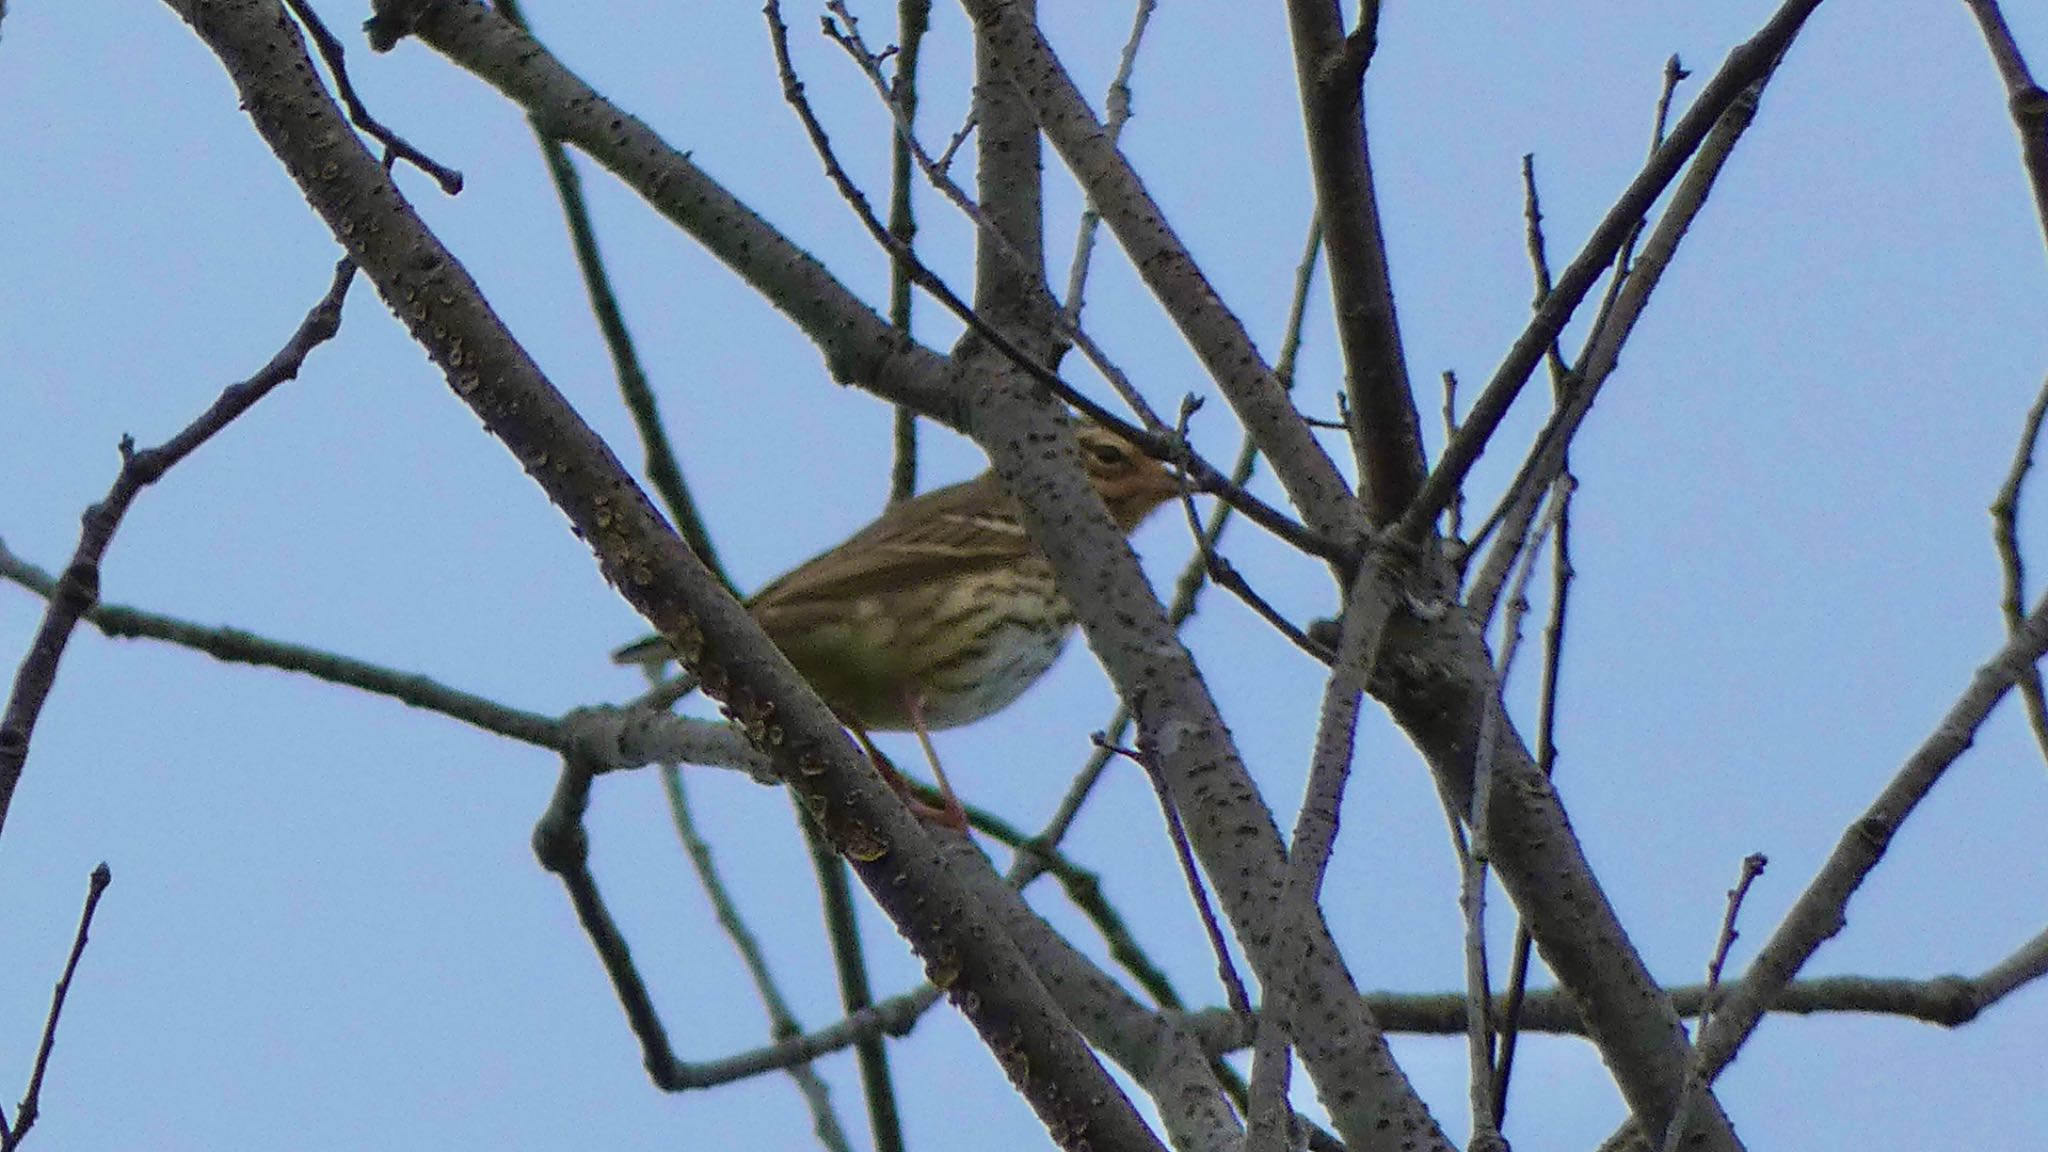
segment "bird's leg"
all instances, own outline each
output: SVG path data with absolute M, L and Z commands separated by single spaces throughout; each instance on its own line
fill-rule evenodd
M 906 710 L 933 772 L 944 803 L 933 816 L 936 821 L 964 834 L 968 828 L 967 816 L 943 769 L 924 721 L 922 696 L 913 691 L 905 694 Z
M 949 804 L 943 807 L 933 807 L 918 796 L 908 781 L 859 725 L 849 725 L 849 729 L 884 779 L 916 817 L 961 830 L 966 828 L 965 814 L 940 775 L 941 789 Z M 927 737 L 926 747 L 929 753 L 930 745 Z

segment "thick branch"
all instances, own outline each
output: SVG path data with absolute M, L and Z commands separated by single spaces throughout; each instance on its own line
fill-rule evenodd
M 1586 861 L 1558 797 L 1505 715 L 1483 639 L 1467 613 L 1453 609 L 1434 623 L 1396 616 L 1371 691 L 1385 704 L 1461 810 L 1471 807 L 1484 713 L 1495 710 L 1490 756 L 1491 788 L 1484 837 L 1496 873 L 1529 927 L 1541 955 L 1586 1019 L 1588 1037 L 1597 1045 L 1630 1108 L 1653 1131 L 1663 1132 L 1682 1091 L 1691 1048 L 1677 1015 L 1632 944 Z M 1710 1096 L 1701 1099 L 1695 1120 L 1725 1133 L 1725 1118 Z
M 1965 0 L 1977 21 L 2005 89 L 2009 111 L 2020 139 L 2023 166 L 2030 181 L 2044 242 L 2048 242 L 2048 94 L 2036 83 L 1996 0 Z
M 1299 937 L 1281 932 L 1277 898 L 1285 883 L 1285 852 L 1277 829 L 1194 662 L 1148 586 L 1123 535 L 1109 520 L 1081 471 L 1077 452 L 1055 409 L 1034 395 L 1027 381 L 1014 377 L 976 390 L 969 403 L 974 434 L 1023 508 L 1027 529 L 1052 561 L 1091 646 L 1137 718 L 1141 745 L 1157 747 L 1160 772 L 1185 819 L 1189 839 L 1263 985 L 1288 978 L 1284 941 L 1294 939 L 1307 951 L 1297 987 L 1296 1048 L 1347 1143 L 1355 1149 L 1447 1147 L 1449 1143 L 1391 1056 L 1319 914 L 1296 927 Z
M 501 440 L 592 548 L 605 578 L 659 630 L 782 772 L 922 959 L 935 983 L 947 990 L 1058 1141 L 1069 1147 L 1152 1150 L 1159 1143 L 1059 1012 L 1015 948 L 953 877 L 917 822 L 845 735 L 834 716 L 762 633 L 751 617 L 667 525 L 600 438 L 584 423 L 506 330 L 464 270 L 424 225 L 374 158 L 360 146 L 312 71 L 295 29 L 273 2 L 173 3 L 221 58 L 256 126 L 315 208 L 491 434 Z
M 1375 524 L 1391 522 L 1413 499 L 1426 471 L 1418 415 L 1402 347 L 1375 190 L 1364 112 L 1363 71 L 1380 5 L 1370 0 L 1364 4 L 1356 40 L 1347 40 L 1335 0 L 1290 0 L 1287 4 L 1319 218 L 1323 221 L 1338 341 L 1345 359 L 1351 435 L 1361 457 L 1362 497 Z
M 982 42 L 1010 74 L 1036 112 L 1039 125 L 1081 184 L 1138 272 L 1185 337 L 1264 454 L 1295 505 L 1314 531 L 1341 542 L 1359 537 L 1365 524 L 1348 488 L 1240 322 L 1218 295 L 1122 153 L 1118 150 L 1033 22 L 1009 0 L 967 0 L 964 6 L 984 32 Z
M 642 196 L 648 204 L 692 237 L 790 319 L 822 351 L 833 379 L 861 385 L 957 429 L 962 421 L 946 360 L 930 349 L 915 345 L 820 263 L 638 119 L 607 100 L 560 63 L 541 43 L 478 0 L 430 0 L 413 5 L 411 28 L 423 42 L 503 92 L 549 136 L 579 149 Z

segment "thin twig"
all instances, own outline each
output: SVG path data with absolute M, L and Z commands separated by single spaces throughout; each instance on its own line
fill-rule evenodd
M 1947 975 L 1916 979 L 1911 978 L 1843 975 L 1799 980 L 1787 985 L 1769 1007 L 1773 1015 L 1804 1016 L 1852 1014 L 1889 1017 L 1953 1029 L 1971 1024 L 2015 991 L 2048 976 L 2048 930 L 2043 931 L 1977 976 Z M 1369 992 L 1361 994 L 1374 1016 L 1389 1033 L 1429 1036 L 1460 1036 L 1468 1029 L 1469 998 L 1462 989 L 1421 993 Z M 1525 1003 L 1524 1031 L 1561 1036 L 1584 1036 L 1586 1025 L 1578 1008 L 1564 989 L 1552 988 L 1530 992 Z M 1207 1050 L 1222 1052 L 1240 1051 L 1252 1042 L 1251 1029 L 1223 1007 L 1209 1007 L 1179 1017 L 1179 1023 L 1197 1032 Z M 1703 982 L 1664 988 L 1681 1017 L 1697 1017 L 1707 1004 L 1707 990 Z M 1505 1009 L 1505 996 L 1492 1000 L 1496 1017 Z M 1715 1010 L 1723 1011 L 1727 1000 L 1725 983 Z
M 1025 290 L 1063 337 L 1076 347 L 1148 429 L 1157 430 L 1164 424 L 1129 377 L 1079 324 L 1078 313 L 1053 296 L 1031 261 L 981 207 L 924 149 L 915 134 L 914 124 L 889 102 L 890 85 L 882 65 L 883 56 L 868 47 L 843 3 L 836 0 L 827 7 L 841 18 L 825 20 L 824 31 L 858 66 L 895 117 L 897 145 L 922 169 L 929 183 L 975 226 L 977 234 L 1014 274 L 1015 286 Z M 911 272 L 904 244 L 890 244 L 892 264 Z M 867 212 L 865 204 L 850 201 L 858 212 Z M 826 156 L 828 166 L 836 165 L 836 159 Z
M 1158 0 L 1139 0 L 1135 6 L 1131 30 L 1120 53 L 1118 68 L 1108 88 L 1104 127 L 1110 143 L 1116 143 L 1132 112 L 1132 91 L 1130 85 L 1139 49 Z M 1094 246 L 1101 222 L 1101 214 L 1091 202 L 1084 206 L 1077 229 L 1073 254 L 1071 258 L 1064 302 L 1061 311 L 1069 328 L 1079 329 Z
M 1234 595 L 1264 621 L 1310 657 L 1327 666 L 1333 655 L 1328 648 L 1290 620 L 1255 590 L 1235 567 L 1206 542 L 1204 530 L 1188 487 L 1183 485 L 1180 500 L 1191 535 L 1211 581 Z M 1175 426 L 1175 440 L 1182 444 L 1188 443 L 1188 422 L 1201 405 L 1200 400 L 1191 394 L 1182 401 Z
M 1473 852 L 1465 830 L 1474 815 L 1460 811 L 1454 794 L 1439 781 L 1437 791 L 1447 823 L 1460 878 L 1459 905 L 1463 927 L 1462 952 L 1464 963 L 1464 1029 L 1468 1053 L 1468 1104 L 1473 1126 L 1472 1148 L 1499 1147 L 1501 1119 L 1495 1091 L 1498 1080 L 1494 1042 L 1496 1027 L 1485 935 L 1485 898 L 1487 871 L 1485 860 Z
M 730 724 L 665 714 L 664 708 L 639 705 L 578 709 L 558 718 L 520 709 L 445 685 L 428 677 L 232 628 L 212 627 L 119 604 L 95 604 L 81 619 L 111 638 L 146 638 L 201 652 L 225 662 L 288 671 L 398 701 L 516 741 L 557 752 L 578 751 L 605 772 L 676 760 L 699 765 L 742 769 L 758 777 L 769 776 L 768 761 Z M 59 579 L 11 554 L 0 542 L 0 577 L 48 599 L 56 595 Z
M 2023 624 L 2025 587 L 2024 562 L 2018 539 L 2018 516 L 2024 482 L 2033 464 L 2033 457 L 2048 410 L 2048 379 L 2044 383 L 2026 415 L 2014 458 L 1991 509 L 1995 547 L 2001 562 L 2003 584 L 2000 607 L 2009 634 Z M 2044 758 L 2048 762 L 2048 700 L 2038 668 L 2030 665 L 2025 670 L 2019 684 L 2034 735 Z
M 90 927 L 100 899 L 111 882 L 111 869 L 102 861 L 90 874 L 88 891 L 70 951 L 61 975 L 55 986 L 28 1085 L 11 1125 L 0 1116 L 0 1152 L 15 1152 L 39 1116 L 40 1093 L 52 1054 L 63 1006 L 88 939 Z
M 1768 860 L 1762 853 L 1752 853 L 1744 859 L 1737 885 L 1728 892 L 1724 916 L 1713 952 L 1707 968 L 1706 993 L 1697 1028 L 1702 1033 L 1711 1023 L 1711 1016 L 1727 956 L 1738 936 L 1736 925 L 1740 910 L 1750 886 L 1765 870 Z M 1675 1109 L 1661 1145 L 1663 1152 L 1678 1152 L 1693 1104 L 1705 1086 L 1700 1073 L 1700 1051 L 1694 1048 L 1684 1091 Z
M 1639 217 L 1633 224 L 1608 274 L 1607 281 L 1581 353 L 1578 367 L 1582 373 L 1587 365 L 1587 351 L 1602 343 L 1602 335 L 1615 320 L 1614 310 L 1619 302 L 1621 291 L 1636 270 L 1634 256 L 1647 220 Z M 1659 97 L 1656 103 L 1648 152 L 1653 155 L 1666 139 L 1669 113 L 1678 86 L 1692 75 L 1674 53 L 1667 58 L 1661 76 Z M 1562 402 L 1565 382 L 1559 381 L 1557 391 Z M 1702 146 L 1702 152 L 1710 155 L 1713 146 L 1711 142 Z
M 1851 823 L 1830 855 L 1760 951 L 1700 1039 L 1702 1076 L 1709 1084 L 1732 1059 L 1780 992 L 1823 943 L 1845 927 L 1847 904 L 1882 859 L 1894 835 L 1951 766 L 1973 742 L 1979 728 L 2022 673 L 2048 650 L 2048 600 L 2040 601 L 2021 627 L 1976 674 L 1940 722 L 1859 818 Z
M 913 251 L 917 228 L 914 214 L 911 147 L 918 104 L 918 71 L 924 37 L 929 25 L 931 0 L 898 0 L 898 42 L 894 75 L 886 96 L 893 115 L 911 131 L 892 137 L 891 188 L 889 233 L 905 251 Z M 917 420 L 914 410 L 898 404 L 893 421 L 890 501 L 908 500 L 917 490 Z M 910 272 L 903 259 L 891 258 L 890 323 L 908 339 L 913 329 L 913 286 Z
M 1220 471 L 1152 427 L 1138 428 L 1116 416 L 1027 354 L 963 300 L 942 279 L 912 253 L 902 252 L 839 161 L 795 74 L 788 53 L 788 29 L 781 19 L 779 0 L 764 6 L 786 99 L 797 112 L 831 180 L 878 245 L 893 256 L 901 253 L 918 286 L 1019 369 L 1091 420 L 1120 435 L 1157 459 L 1187 458 L 1186 468 L 1200 490 L 1233 504 L 1245 516 L 1303 552 L 1335 562 L 1347 562 L 1344 550 L 1240 487 L 1233 486 Z
M 1564 469 L 1570 445 L 1619 362 L 1621 350 L 1640 319 L 1689 228 L 1704 207 L 1729 157 L 1754 119 L 1762 88 L 1747 89 L 1731 104 L 1706 139 L 1617 294 L 1613 306 L 1589 332 L 1563 397 L 1524 459 L 1513 481 L 1478 535 L 1482 537 L 1498 523 L 1506 525 L 1491 547 L 1467 603 L 1489 618 L 1495 597 L 1516 552 L 1522 547 L 1530 519 L 1536 514 L 1539 495 Z
M 1735 49 L 1682 118 L 1663 146 L 1611 206 L 1578 255 L 1561 274 L 1543 306 L 1515 342 L 1469 412 L 1459 436 L 1451 442 L 1399 524 L 1403 537 L 1417 540 L 1427 532 L 1489 442 L 1547 348 L 1568 321 L 1603 270 L 1611 264 L 1631 228 L 1679 174 L 1724 113 L 1770 76 L 1819 0 L 1788 0 L 1755 36 Z
M 1567 470 L 1557 480 L 1551 593 L 1545 637 L 1538 721 L 1537 768 L 1546 780 L 1554 774 L 1557 754 L 1555 739 L 1563 645 L 1571 583 L 1575 577 L 1570 551 L 1570 505 L 1577 481 Z M 1533 942 L 1527 923 L 1518 919 L 1510 966 L 1510 976 L 1498 1033 L 1494 1114 L 1497 1123 L 1505 1123 L 1509 1087 L 1520 1024 L 1520 1010 L 1526 994 Z
M 345 66 L 345 55 L 342 43 L 330 32 L 305 0 L 286 0 L 288 6 L 313 41 L 334 79 L 336 88 L 348 112 L 351 123 L 373 137 L 393 155 L 413 165 L 434 179 L 445 195 L 454 196 L 463 190 L 463 176 L 459 171 L 439 164 L 375 119 L 356 93 Z
M 1217 974 L 1230 1010 L 1249 1020 L 1252 1010 L 1246 988 L 1231 956 L 1228 944 L 1188 842 L 1181 816 L 1147 748 L 1127 749 L 1113 744 L 1105 734 L 1097 732 L 1092 739 L 1097 746 L 1115 755 L 1121 755 L 1140 766 L 1153 788 L 1188 891 L 1201 921 L 1216 964 Z
M 977 112 L 971 108 L 964 119 L 960 128 L 950 137 L 947 145 L 941 152 L 936 162 L 940 171 L 948 170 L 957 154 L 974 132 L 978 123 Z
M 1588 382 L 1592 349 L 1609 345 L 1608 332 L 1618 332 L 1615 348 L 1633 325 L 1635 314 L 1616 316 L 1621 290 L 1635 270 L 1635 250 L 1645 222 L 1641 217 L 1633 222 L 1609 271 L 1607 282 L 1576 365 L 1566 365 L 1552 341 L 1550 362 L 1554 406 L 1553 427 L 1571 411 L 1580 411 L 1604 381 L 1604 373 Z M 1532 468 L 1531 462 L 1542 457 L 1556 432 L 1547 426 L 1505 495 L 1471 541 L 1474 548 L 1505 522 L 1511 526 L 1489 556 L 1470 602 L 1490 617 L 1499 580 L 1522 543 L 1537 494 L 1549 481 L 1548 473 Z M 1539 308 L 1552 286 L 1540 223 L 1541 217 L 1532 157 L 1524 156 L 1523 167 L 1532 267 L 1538 289 L 1536 304 Z M 1670 107 L 1678 84 L 1690 76 L 1675 53 L 1665 61 L 1648 150 L 1652 159 L 1664 143 Z M 1684 188 L 1700 186 L 1702 173 L 1710 179 L 1733 142 L 1730 138 L 1731 117 L 1725 116 L 1700 149 L 1701 160 L 1696 162 L 1674 203 L 1688 203 Z M 1557 471 L 1567 470 L 1570 431 L 1565 431 L 1556 447 Z M 1659 273 L 1668 255 L 1650 265 L 1652 273 Z M 1648 289 L 1637 295 L 1638 302 L 1647 300 Z
M 620 392 L 633 421 L 645 459 L 645 472 L 683 538 L 736 597 L 739 589 L 723 565 L 683 474 L 659 412 L 659 404 L 640 361 L 599 247 L 580 179 L 565 148 L 535 116 L 528 121 L 538 143 L 563 212 L 586 293 L 612 363 Z M 496 6 L 508 21 L 531 33 L 517 0 L 504 0 Z
M 1443 399 L 1441 409 L 1441 418 L 1446 442 L 1454 439 L 1458 431 L 1457 400 L 1458 379 L 1454 370 L 1447 369 L 1441 374 Z M 1447 540 L 1460 544 L 1466 502 L 1465 495 L 1461 489 L 1448 506 L 1444 532 Z
M 2030 180 L 2044 241 L 2048 241 L 2048 94 L 2035 82 L 1996 0 L 1965 0 L 1977 20 L 2005 88 L 2010 113 L 2021 142 L 2023 166 Z
M 327 291 L 283 346 L 253 377 L 228 387 L 209 409 L 169 440 L 155 448 L 137 450 L 129 436 L 119 442 L 123 465 L 107 496 L 84 512 L 78 546 L 51 595 L 41 624 L 18 671 L 4 714 L 0 714 L 0 828 L 4 823 L 27 758 L 34 727 L 55 680 L 62 654 L 74 627 L 99 599 L 100 565 L 124 514 L 137 495 L 283 382 L 295 377 L 309 354 L 339 331 L 343 301 L 355 272 L 355 263 L 345 258 L 337 264 Z
M 1553 284 L 1547 256 L 1547 243 L 1542 224 L 1543 217 L 1535 173 L 1533 153 L 1525 153 L 1520 160 L 1524 194 L 1525 240 L 1535 286 L 1532 308 L 1539 308 L 1552 290 Z M 1559 342 L 1555 334 L 1545 350 L 1545 360 L 1549 367 L 1554 387 L 1558 387 L 1568 373 Z M 1617 268 L 1625 265 L 1626 259 L 1616 260 Z
M 757 938 L 742 917 L 717 866 L 710 847 L 697 828 L 681 772 L 673 765 L 662 765 L 660 775 L 674 828 L 719 924 L 739 956 L 770 1019 L 772 1039 L 782 1042 L 804 1032 L 773 976 Z M 812 1115 L 813 1129 L 819 1143 L 832 1152 L 850 1152 L 850 1144 L 830 1100 L 829 1087 L 809 1063 L 792 1065 L 788 1070 Z
M 820 1031 L 797 1036 L 760 1049 L 713 1061 L 686 1062 L 677 1058 L 626 943 L 603 900 L 588 867 L 588 835 L 582 820 L 588 806 L 592 778 L 589 768 L 566 758 L 555 792 L 534 830 L 533 849 L 542 866 L 562 880 L 584 931 L 594 947 L 641 1047 L 648 1076 L 662 1091 L 675 1092 L 711 1087 L 790 1067 L 845 1048 L 875 1034 L 903 1035 L 937 999 L 938 991 L 928 986 L 878 1004 L 875 1008 Z

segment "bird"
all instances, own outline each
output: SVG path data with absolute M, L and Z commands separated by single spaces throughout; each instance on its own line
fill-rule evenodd
M 1015 499 L 994 470 L 890 505 L 872 524 L 764 586 L 746 602 L 761 628 L 825 701 L 917 813 L 957 830 L 966 828 L 965 814 L 940 765 L 929 732 L 968 725 L 1008 707 L 1052 666 L 1072 631 L 1076 613 L 1058 586 L 1050 560 L 1030 541 Z M 1118 527 L 1126 536 L 1182 489 L 1180 479 L 1123 437 L 1092 422 L 1074 427 L 1086 474 Z M 915 731 L 938 782 L 944 807 L 935 809 L 911 798 L 901 777 L 868 736 L 871 731 Z M 613 661 L 657 669 L 674 655 L 662 637 L 650 636 L 615 651 Z

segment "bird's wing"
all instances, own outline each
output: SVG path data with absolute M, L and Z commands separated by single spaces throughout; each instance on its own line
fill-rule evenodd
M 853 601 L 922 586 L 937 578 L 1006 565 L 1030 553 L 1030 543 L 992 473 L 893 505 L 881 518 L 839 546 L 803 564 L 761 589 L 748 605 L 765 622 L 769 617 L 790 618 L 820 609 L 843 611 Z

